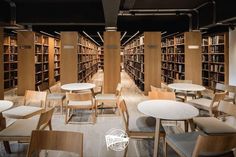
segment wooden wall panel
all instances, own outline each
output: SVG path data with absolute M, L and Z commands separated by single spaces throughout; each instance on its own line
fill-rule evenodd
M 201 49 L 201 33 L 199 32 L 185 32 L 185 40 L 184 38 L 185 44 L 185 79 L 187 80 L 191 80 L 196 84 L 202 84 L 202 68 Z M 198 48 L 191 48 L 188 46 L 198 46 Z
M 34 32 L 30 31 L 18 31 L 17 35 L 18 55 L 18 91 L 18 95 L 23 95 L 25 94 L 25 90 L 35 90 L 35 64 L 34 41 Z
M 73 83 L 78 81 L 78 67 L 77 49 L 78 37 L 78 33 L 76 32 L 61 32 L 61 84 Z
M 144 75 L 145 89 L 144 91 L 146 95 L 150 89 L 150 85 L 156 86 L 157 87 L 161 87 L 161 33 L 159 32 L 145 32 L 144 35 Z
M 224 77 L 225 75 L 224 81 L 225 79 L 225 84 L 227 84 L 228 86 L 229 82 L 229 33 L 227 33 L 229 32 L 225 33 L 224 40 L 225 41 L 224 44 L 225 48 L 224 46 L 224 54 L 225 52 L 224 60 L 225 64 L 224 65 L 225 69 L 225 73 Z
M 54 73 L 54 38 L 50 37 L 49 38 L 49 86 L 51 86 L 55 84 Z
M 104 93 L 115 93 L 115 92 L 117 85 L 120 81 L 120 32 L 112 31 L 106 31 L 108 32 L 104 32 Z
M 4 78 L 3 63 L 3 42 L 4 38 L 3 40 L 4 35 L 4 31 L 2 27 L 0 27 L 0 99 L 4 99 Z

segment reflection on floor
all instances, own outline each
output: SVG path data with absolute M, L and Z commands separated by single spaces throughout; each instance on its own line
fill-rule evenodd
M 123 157 L 123 151 L 118 152 L 107 149 L 105 142 L 105 138 L 106 132 L 113 128 L 123 129 L 124 127 L 121 116 L 117 114 L 105 114 L 99 115 L 95 124 L 69 124 L 65 125 L 64 120 L 64 115 L 60 115 L 60 109 L 53 115 L 52 125 L 54 130 L 60 130 L 80 132 L 84 133 L 84 157 Z M 122 96 L 125 100 L 127 104 L 130 116 L 130 123 L 131 127 L 136 124 L 136 119 L 142 115 L 137 109 L 137 104 L 146 98 L 135 85 L 126 73 L 122 71 L 121 75 L 122 91 Z M 128 157 L 151 157 L 153 150 L 153 140 L 133 140 L 133 139 L 129 141 Z M 11 146 L 13 153 L 7 155 L 1 143 L 0 150 L 0 156 L 5 157 L 24 157 L 26 153 L 28 144 L 25 144 L 13 142 L 12 141 Z M 5 94 L 5 99 L 14 101 L 15 105 L 21 105 L 23 97 L 15 96 L 16 91 L 12 90 Z M 182 125 L 178 123 L 177 128 L 175 126 L 176 124 L 172 122 L 171 122 L 165 124 L 172 127 L 164 127 L 169 132 L 183 132 L 180 128 Z M 101 84 L 103 77 L 103 72 L 100 71 L 93 77 L 92 82 L 96 84 Z M 52 156 L 54 157 L 73 156 L 68 154 L 66 155 L 62 153 L 54 153 Z M 170 150 L 167 155 L 172 157 L 176 156 L 174 152 Z M 55 85 L 53 90 L 60 90 L 59 85 Z M 8 125 L 13 120 L 7 119 Z

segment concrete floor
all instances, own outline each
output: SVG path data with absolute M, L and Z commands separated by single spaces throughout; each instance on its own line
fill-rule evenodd
M 56 111 L 53 117 L 52 122 L 53 130 L 59 130 L 81 132 L 84 134 L 84 157 L 123 157 L 123 151 L 118 152 L 111 150 L 107 149 L 105 142 L 105 138 L 106 132 L 113 128 L 120 129 L 124 129 L 124 125 L 122 119 L 122 117 L 117 114 L 107 114 L 99 115 L 95 124 L 69 124 L 65 125 L 64 120 L 64 115 L 60 115 L 60 111 Z M 141 116 L 143 116 L 137 109 L 137 104 L 146 98 L 135 85 L 133 82 L 125 72 L 121 73 L 122 92 L 122 96 L 125 100 L 127 104 L 130 115 L 130 125 L 135 125 L 136 119 Z M 152 156 L 152 152 L 153 142 L 145 140 L 133 140 L 133 139 L 129 141 L 128 157 L 147 157 Z M 15 142 L 11 142 L 11 148 L 13 152 L 12 154 L 6 154 L 1 143 L 0 150 L 0 157 L 24 157 L 27 151 L 28 144 L 20 144 Z M 13 101 L 16 106 L 22 104 L 22 97 L 16 96 L 14 90 L 11 91 L 5 93 L 5 99 Z M 98 85 L 103 79 L 103 72 L 99 72 L 93 77 L 92 82 Z M 58 153 L 53 153 L 52 157 L 70 157 L 74 155 L 69 154 L 65 154 L 60 152 Z M 58 90 L 60 86 L 55 85 L 53 90 Z M 169 156 L 176 156 L 171 150 Z M 181 129 L 175 129 L 175 132 L 181 132 Z M 9 123 L 13 120 L 7 119 L 7 122 Z M 173 126 L 174 124 L 170 122 L 168 125 Z M 180 127 L 183 125 L 179 124 L 177 125 Z

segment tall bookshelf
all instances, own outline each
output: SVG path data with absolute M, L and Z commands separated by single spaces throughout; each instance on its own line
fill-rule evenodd
M 124 66 L 125 70 L 128 74 L 134 81 L 138 88 L 146 93 L 150 90 L 150 85 L 154 85 L 155 86 L 160 87 L 161 81 L 161 44 L 160 46 L 161 40 L 161 33 L 159 32 L 144 32 L 144 34 L 138 37 L 127 44 L 124 49 Z
M 228 84 L 228 63 L 229 65 L 228 58 L 228 33 L 218 33 L 216 34 L 204 35 L 202 39 L 202 79 L 203 85 L 211 89 L 214 89 L 216 83 Z
M 98 69 L 98 46 L 87 38 L 81 35 L 77 32 L 61 32 L 61 59 L 60 63 L 61 67 L 61 83 L 63 84 L 77 82 L 88 82 L 97 71 Z
M 18 31 L 17 37 L 18 51 L 18 59 L 19 57 L 18 66 L 18 95 L 24 95 L 26 89 L 27 90 L 37 90 L 37 86 L 44 82 L 49 82 L 49 37 L 41 34 L 30 31 Z
M 179 34 L 162 38 L 161 47 L 161 71 L 162 82 L 167 83 L 167 84 L 172 83 L 176 79 L 184 80 L 184 79 L 188 80 L 192 80 L 194 84 L 202 84 L 201 77 L 201 36 L 200 32 L 187 32 Z
M 12 34 L 5 34 L 4 39 L 3 48 L 3 53 L 4 71 L 4 89 L 6 90 L 14 88 L 17 86 L 17 62 L 18 60 L 17 45 L 16 41 L 17 43 L 16 35 Z
M 4 69 L 3 66 L 3 62 L 0 62 L 0 99 L 4 99 L 4 71 L 3 73 Z M 3 45 L 4 41 L 4 31 L 3 27 L 0 27 L 0 60 L 3 61 L 3 53 L 4 47 L 3 49 L 4 45 L 3 47 L 4 43 Z
M 104 67 L 104 50 L 103 46 L 102 46 L 98 48 L 98 52 L 99 64 L 99 69 L 102 69 L 103 71 Z
M 54 76 L 55 82 L 61 81 L 60 80 L 60 55 L 61 51 L 60 44 L 60 39 L 55 38 L 54 41 Z

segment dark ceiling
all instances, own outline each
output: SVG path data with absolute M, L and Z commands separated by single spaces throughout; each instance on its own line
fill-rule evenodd
M 168 32 L 165 34 L 170 34 L 175 32 L 179 32 L 197 29 L 205 30 L 205 29 L 217 31 L 228 28 L 228 26 L 234 26 L 236 21 L 235 0 L 214 0 L 216 1 L 208 0 L 0 0 L 0 25 L 8 26 L 12 22 L 14 21 L 25 28 L 31 28 L 35 31 L 44 31 L 53 34 L 55 30 L 56 32 L 65 31 L 84 31 L 102 45 L 102 41 L 99 37 L 98 32 L 102 35 L 102 32 L 105 31 L 105 27 L 117 27 L 117 31 L 121 31 L 121 35 L 127 32 L 121 43 L 123 43 L 138 31 L 155 31 Z

